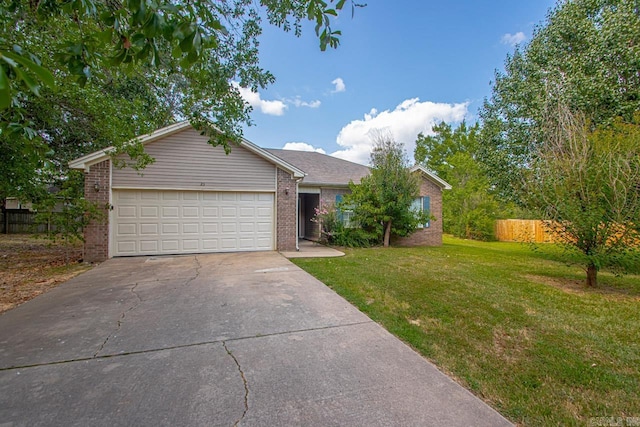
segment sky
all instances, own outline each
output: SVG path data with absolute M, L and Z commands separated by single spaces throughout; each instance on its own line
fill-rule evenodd
M 274 74 L 277 82 L 256 93 L 242 89 L 243 98 L 253 107 L 252 118 L 254 125 L 244 129 L 245 138 L 262 147 L 318 151 L 358 163 L 367 164 L 373 143 L 371 135 L 379 131 L 390 132 L 396 141 L 403 143 L 411 160 L 418 133 L 430 134 L 434 124 L 444 121 L 455 126 L 462 121 L 475 122 L 484 99 L 491 96 L 491 83 L 497 70 L 502 70 L 507 55 L 513 52 L 516 44 L 526 44 L 531 38 L 535 26 L 542 23 L 556 0 L 368 0 L 366 7 L 356 9 L 353 18 L 348 5 L 331 27 L 342 31 L 340 47 L 321 52 L 312 25 L 305 25 L 301 38 L 266 23 L 260 41 L 261 66 Z

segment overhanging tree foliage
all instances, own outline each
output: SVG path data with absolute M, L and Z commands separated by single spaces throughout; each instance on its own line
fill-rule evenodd
M 388 248 L 392 235 L 403 237 L 415 232 L 419 224 L 427 222 L 430 218 L 429 212 L 425 212 L 412 210 L 412 205 L 419 194 L 419 186 L 418 177 L 410 172 L 407 163 L 407 159 L 402 144 L 395 142 L 391 134 L 379 133 L 374 137 L 374 146 L 371 153 L 371 173 L 362 179 L 360 184 L 350 184 L 351 194 L 345 195 L 342 203 L 342 207 L 351 207 L 354 212 L 353 221 L 371 234 L 378 237 L 378 241 Z
M 332 20 L 346 4 L 346 0 L 295 0 L 291 1 L 209 0 L 195 2 L 143 0 L 43 0 L 27 1 L 12 0 L 0 2 L 0 140 L 4 170 L 1 180 L 0 197 L 18 194 L 23 196 L 48 178 L 41 173 L 51 164 L 62 165 L 70 158 L 112 145 L 137 157 L 142 147 L 124 144 L 133 137 L 179 119 L 189 119 L 195 127 L 209 136 L 212 144 L 221 144 L 227 149 L 240 138 L 243 124 L 250 123 L 250 108 L 240 96 L 237 85 L 255 90 L 273 82 L 274 77 L 258 65 L 258 40 L 264 15 L 268 22 L 300 34 L 303 21 L 310 20 L 315 23 L 321 49 L 338 46 L 340 33 L 332 28 Z M 141 167 L 150 161 L 142 155 Z M 352 9 L 359 4 L 349 1 Z

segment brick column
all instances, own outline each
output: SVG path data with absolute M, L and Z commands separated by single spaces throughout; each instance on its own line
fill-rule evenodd
M 277 225 L 276 229 L 277 251 L 291 251 L 296 250 L 297 238 L 297 187 L 296 182 L 290 173 L 284 171 L 278 168 L 277 171 L 276 207 Z
M 92 165 L 85 171 L 84 182 L 84 192 L 86 200 L 97 204 L 104 216 L 99 221 L 93 221 L 84 228 L 84 262 L 101 262 L 108 259 L 109 235 L 109 223 L 110 179 L 110 159 L 105 161 Z M 100 188 L 96 191 L 95 184 Z

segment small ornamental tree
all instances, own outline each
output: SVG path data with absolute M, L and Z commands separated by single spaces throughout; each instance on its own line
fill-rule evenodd
M 633 265 L 640 262 L 640 114 L 636 115 L 636 123 L 626 124 L 619 120 L 612 125 L 590 132 L 584 116 L 573 113 L 567 108 L 561 106 L 556 113 L 550 115 L 544 129 L 545 141 L 537 152 L 529 170 L 525 175 L 526 201 L 546 221 L 546 225 L 563 246 L 567 260 L 584 265 L 587 275 L 587 285 L 593 287 L 597 285 L 597 272 L 606 266 L 617 272 L 623 272 Z
M 84 240 L 83 230 L 90 222 L 103 219 L 105 214 L 104 207 L 89 201 L 82 197 L 82 187 L 83 177 L 80 171 L 71 171 L 66 181 L 62 184 L 62 188 L 57 192 L 44 195 L 34 206 L 37 212 L 36 223 L 48 225 L 47 236 L 52 242 L 62 241 L 66 248 L 66 263 L 69 264 L 69 250 L 73 244 Z
M 341 207 L 352 207 L 354 212 L 352 220 L 367 232 L 377 237 L 379 242 L 388 248 L 392 234 L 401 237 L 408 236 L 416 230 L 419 224 L 424 223 L 431 219 L 428 212 L 419 212 L 412 210 L 412 204 L 419 195 L 419 186 L 418 177 L 411 173 L 407 165 L 406 155 L 401 144 L 396 142 L 390 134 L 378 133 L 374 138 L 375 143 L 371 155 L 371 174 L 362 179 L 360 184 L 350 183 L 351 194 L 345 195 Z

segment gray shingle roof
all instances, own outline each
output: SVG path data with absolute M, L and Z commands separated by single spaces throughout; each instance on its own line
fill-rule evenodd
M 302 181 L 303 184 L 324 185 L 346 185 L 351 181 L 358 184 L 362 178 L 369 174 L 369 167 L 333 157 L 328 155 L 315 152 L 311 152 L 276 149 L 265 149 L 267 151 L 299 169 L 303 171 L 307 174 Z

